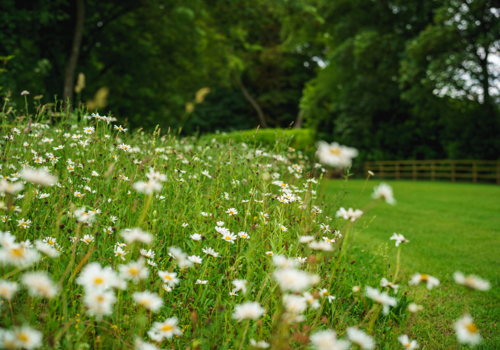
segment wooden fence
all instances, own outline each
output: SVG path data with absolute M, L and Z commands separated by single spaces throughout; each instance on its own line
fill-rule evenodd
M 369 170 L 373 172 L 381 179 L 395 179 L 430 180 L 466 181 L 478 182 L 495 182 L 500 185 L 500 161 L 476 160 L 404 160 L 400 161 L 366 161 L 364 167 L 365 172 Z

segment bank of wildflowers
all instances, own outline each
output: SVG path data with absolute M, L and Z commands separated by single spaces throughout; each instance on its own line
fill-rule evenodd
M 345 168 L 347 182 L 351 161 L 358 151 L 338 144 L 319 143 L 316 159 L 309 159 L 299 151 L 289 148 L 284 140 L 271 149 L 262 148 L 251 139 L 244 143 L 218 144 L 216 139 L 206 143 L 168 131 L 156 130 L 151 135 L 140 131 L 131 133 L 114 118 L 93 114 L 85 115 L 79 123 L 63 117 L 55 123 L 42 112 L 27 118 L 3 117 L 1 156 L 2 230 L 0 234 L 2 271 L 0 283 L 1 313 L 0 347 L 16 349 L 158 349 L 162 348 L 219 349 L 265 348 L 282 349 L 371 349 L 388 344 L 393 348 L 416 349 L 419 341 L 399 332 L 425 305 L 418 304 L 422 296 L 440 285 L 439 278 L 416 272 L 409 280 L 402 280 L 400 272 L 405 249 L 411 249 L 411 237 L 388 231 L 388 241 L 394 246 L 397 262 L 389 276 L 373 276 L 369 260 L 353 260 L 353 242 L 360 220 L 373 205 L 397 205 L 390 187 L 382 183 L 373 190 L 373 202 L 364 208 L 343 208 L 341 202 L 344 192 L 327 199 L 322 193 L 323 177 L 330 168 Z M 459 343 L 475 345 L 480 343 L 481 337 L 471 315 L 466 310 L 453 326 Z M 487 281 L 457 272 L 454 280 L 472 290 L 485 291 L 490 287 Z M 382 326 L 389 321 L 397 331 L 387 335 Z M 409 301 L 407 290 L 417 297 Z

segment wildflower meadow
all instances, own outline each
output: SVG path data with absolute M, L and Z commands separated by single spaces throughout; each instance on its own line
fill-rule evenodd
M 325 195 L 326 175 L 332 168 L 343 169 L 345 182 L 349 181 L 351 163 L 358 151 L 338 144 L 319 143 L 315 158 L 289 147 L 287 138 L 280 134 L 274 147 L 264 147 L 250 137 L 245 143 L 223 142 L 180 136 L 178 131 L 157 129 L 151 133 L 129 130 L 115 118 L 94 113 L 60 113 L 57 120 L 40 107 L 34 114 L 8 113 L 3 108 L 1 158 L 2 229 L 0 233 L 2 274 L 0 282 L 0 348 L 11 349 L 265 349 L 418 349 L 420 340 L 403 332 L 425 306 L 424 297 L 440 286 L 439 279 L 416 270 L 410 279 L 401 279 L 405 250 L 412 250 L 412 239 L 403 232 L 387 232 L 387 239 L 398 262 L 382 277 L 376 262 L 353 250 L 352 240 L 360 230 L 369 230 L 369 224 L 359 224 L 359 219 L 377 205 L 388 211 L 397 204 L 397 195 L 388 184 L 368 182 L 373 173 L 368 172 L 362 192 L 372 190 L 372 202 L 363 207 L 343 207 L 345 196 L 360 196 L 341 189 L 336 195 Z M 477 346 L 483 339 L 467 307 L 451 326 L 457 347 Z M 490 290 L 489 281 L 457 271 L 453 279 L 475 294 Z

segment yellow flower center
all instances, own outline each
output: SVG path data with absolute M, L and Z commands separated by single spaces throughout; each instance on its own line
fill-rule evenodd
M 231 240 L 231 237 L 230 236 L 226 236 L 225 239 L 227 240 Z
M 139 274 L 137 273 L 139 272 L 137 268 L 132 267 L 132 268 L 129 269 L 129 273 L 133 275 Z
M 175 328 L 172 325 L 166 324 L 162 326 L 161 330 L 165 332 L 173 330 Z
M 27 334 L 23 332 L 21 332 L 17 334 L 17 338 L 21 343 L 25 343 L 29 341 L 29 338 Z
M 104 297 L 103 296 L 99 296 L 96 298 L 98 302 L 103 302 L 104 301 Z
M 470 333 L 475 334 L 478 332 L 478 329 L 476 325 L 472 323 L 467 323 L 469 324 L 465 324 L 467 325 L 465 326 Z
M 329 152 L 334 155 L 338 155 L 336 156 L 340 155 L 341 151 L 341 149 L 337 147 L 332 148 L 331 146 L 329 149 Z
M 100 277 L 96 277 L 98 278 L 95 278 L 94 283 L 96 284 L 100 284 L 104 282 L 104 279 Z
M 425 282 L 429 281 L 428 280 L 428 276 L 424 274 L 421 275 L 421 280 Z
M 48 241 L 49 245 L 53 245 L 55 243 L 51 240 Z
M 172 277 L 168 276 L 170 275 L 165 275 L 164 279 L 165 278 L 167 280 L 172 281 Z
M 12 255 L 16 257 L 21 258 L 24 256 L 23 251 L 21 248 L 16 248 L 12 249 Z

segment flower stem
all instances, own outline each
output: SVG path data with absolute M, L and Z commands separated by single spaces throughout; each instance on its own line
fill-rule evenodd
M 239 350 L 241 350 L 243 347 L 244 341 L 250 324 L 250 320 L 247 320 L 247 322 L 242 338 L 240 342 Z

